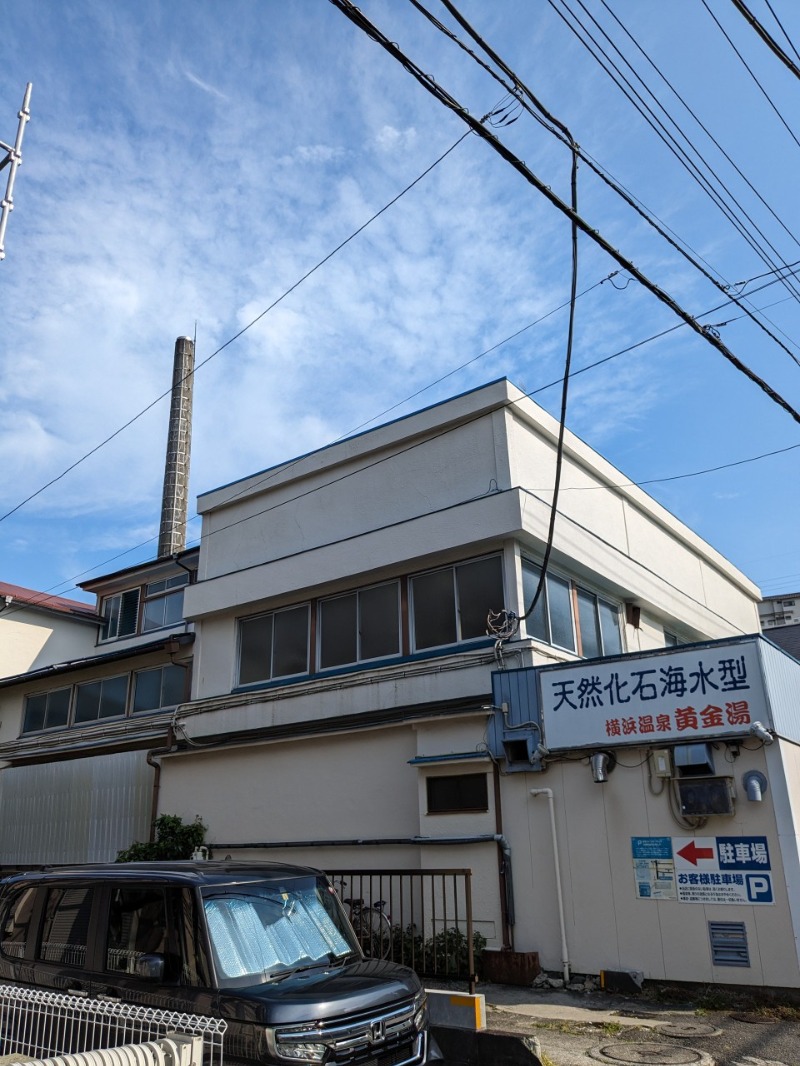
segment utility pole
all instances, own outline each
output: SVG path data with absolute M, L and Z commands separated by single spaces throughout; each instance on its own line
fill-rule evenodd
M 10 165 L 4 199 L 0 202 L 0 261 L 5 257 L 4 243 L 7 224 L 9 215 L 13 207 L 13 191 L 17 168 L 21 165 L 22 159 L 21 150 L 25 127 L 30 118 L 30 99 L 32 87 L 32 83 L 27 83 L 22 108 L 18 113 L 19 123 L 15 142 L 13 146 L 8 145 L 0 140 L 0 149 L 6 152 L 5 158 L 0 163 L 0 170 Z

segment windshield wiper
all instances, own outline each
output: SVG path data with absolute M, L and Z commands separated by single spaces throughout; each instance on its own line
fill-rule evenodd
M 265 972 L 262 976 L 263 983 L 273 983 L 287 979 L 299 973 L 319 968 L 328 967 L 339 961 L 336 957 L 331 954 L 326 960 L 319 960 L 285 970 L 267 973 Z

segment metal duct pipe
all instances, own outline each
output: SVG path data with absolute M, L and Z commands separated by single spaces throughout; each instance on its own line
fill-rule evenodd
M 175 343 L 171 403 L 158 549 L 158 558 L 168 557 L 184 550 L 186 542 L 186 535 L 190 457 L 194 358 L 194 342 L 189 337 L 179 337 Z

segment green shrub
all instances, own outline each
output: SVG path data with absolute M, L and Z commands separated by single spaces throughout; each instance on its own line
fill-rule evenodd
M 128 862 L 162 860 L 181 860 L 190 859 L 195 849 L 203 844 L 207 828 L 198 816 L 192 823 L 184 823 L 180 816 L 164 814 L 155 819 L 155 840 L 147 842 L 134 842 L 130 847 L 119 852 L 116 861 L 122 863 Z
M 404 928 L 396 924 L 392 929 L 392 959 L 411 967 L 421 974 L 440 977 L 469 977 L 468 939 L 465 933 L 457 927 L 451 927 L 441 931 L 430 938 L 423 938 L 417 931 L 415 925 L 411 924 Z M 476 930 L 473 934 L 474 963 L 477 970 L 480 957 L 486 945 L 486 938 Z

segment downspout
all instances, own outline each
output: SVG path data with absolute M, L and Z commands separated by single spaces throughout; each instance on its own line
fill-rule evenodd
M 176 750 L 176 741 L 173 726 L 169 725 L 167 735 L 167 746 L 152 749 L 147 752 L 146 761 L 154 770 L 154 778 L 151 805 L 150 834 L 150 842 L 155 841 L 155 823 L 158 812 L 158 803 L 160 787 L 161 763 L 155 759 Z
M 502 806 L 499 769 L 497 763 L 493 761 L 493 780 L 496 832 L 499 851 L 498 857 L 499 863 L 499 880 L 501 908 L 501 918 L 503 934 L 503 950 L 513 950 L 513 927 L 515 923 L 510 847 L 503 834 Z
M 563 973 L 563 978 L 566 984 L 570 979 L 570 966 L 566 936 L 563 897 L 554 810 L 554 797 L 553 790 L 549 788 L 529 789 L 531 795 L 535 797 L 543 794 L 548 799 L 550 817 L 553 853 L 561 938 L 561 950 Z

